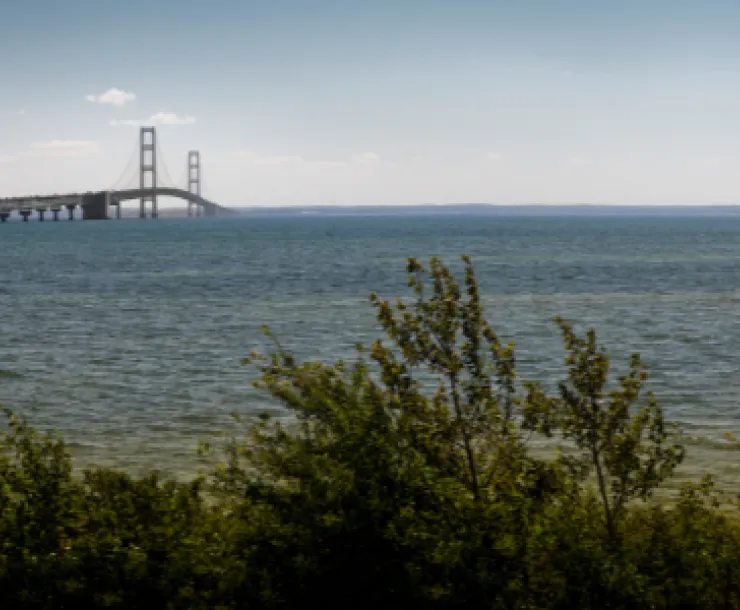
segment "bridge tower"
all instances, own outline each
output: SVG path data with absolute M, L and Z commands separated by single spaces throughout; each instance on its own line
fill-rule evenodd
M 188 184 L 187 186 L 188 192 L 201 196 L 201 174 L 200 155 L 199 151 L 188 151 L 188 167 L 187 171 L 188 179 Z M 193 217 L 193 208 L 195 208 L 195 216 L 201 216 L 201 206 L 188 200 L 188 216 Z
M 141 197 L 140 202 L 140 218 L 145 219 L 147 216 L 147 202 L 151 202 L 151 218 L 157 218 L 158 215 L 156 190 L 157 182 L 156 132 L 155 127 L 142 127 L 140 131 L 140 188 L 143 190 L 150 190 L 149 194 Z

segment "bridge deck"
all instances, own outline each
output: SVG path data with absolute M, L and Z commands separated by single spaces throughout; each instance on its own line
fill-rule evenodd
M 85 207 L 101 196 L 107 194 L 109 204 L 116 205 L 122 201 L 147 197 L 151 196 L 180 198 L 203 207 L 207 216 L 213 216 L 220 212 L 228 212 L 228 209 L 197 194 L 175 187 L 158 187 L 154 189 L 132 189 L 77 193 L 0 198 L 0 213 L 8 213 L 15 210 L 44 210 L 66 206 L 78 206 Z

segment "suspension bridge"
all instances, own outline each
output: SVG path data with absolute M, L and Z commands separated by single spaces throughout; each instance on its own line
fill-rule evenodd
M 187 214 L 191 217 L 213 217 L 228 213 L 228 209 L 204 197 L 201 192 L 202 185 L 200 151 L 194 150 L 188 151 L 185 179 L 177 182 L 172 180 L 164 162 L 155 127 L 141 127 L 136 153 L 118 180 L 107 190 L 60 194 L 0 198 L 0 222 L 6 222 L 13 212 L 17 212 L 26 223 L 35 211 L 40 221 L 44 221 L 46 213 L 50 213 L 54 221 L 58 221 L 61 213 L 66 210 L 68 219 L 72 221 L 78 208 L 84 220 L 101 220 L 122 217 L 122 206 L 124 201 L 139 200 L 139 219 L 155 219 L 159 217 L 158 198 L 163 197 L 178 198 L 187 202 Z

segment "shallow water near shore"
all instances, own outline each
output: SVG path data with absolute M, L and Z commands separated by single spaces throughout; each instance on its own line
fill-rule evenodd
M 675 483 L 711 470 L 726 487 L 740 488 L 740 454 L 722 439 L 725 432 L 740 432 L 740 322 L 740 217 L 520 217 L 474 216 L 333 217 L 284 215 L 272 218 L 53 223 L 12 223 L 0 226 L 3 260 L 0 270 L 0 402 L 25 415 L 35 427 L 62 431 L 79 465 L 105 464 L 137 471 L 154 468 L 173 476 L 188 476 L 201 467 L 195 453 L 196 443 L 234 428 L 229 413 L 253 414 L 274 407 L 250 386 L 250 374 L 238 361 L 252 350 L 269 348 L 259 329 L 265 324 L 299 357 L 330 361 L 353 356 L 353 346 L 380 334 L 366 296 L 373 290 L 388 298 L 406 294 L 404 259 L 439 255 L 459 269 L 458 256 L 467 252 L 475 263 L 489 318 L 502 338 L 516 341 L 521 376 L 551 383 L 564 376 L 561 343 L 552 317 L 562 315 L 581 327 L 594 326 L 620 371 L 633 351 L 641 352 L 650 373 L 649 387 L 665 407 L 669 418 L 680 424 L 688 444 L 688 457 Z

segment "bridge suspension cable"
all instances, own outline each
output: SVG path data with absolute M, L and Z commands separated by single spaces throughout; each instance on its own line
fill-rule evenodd
M 177 188 L 182 188 L 183 190 L 187 190 L 188 169 L 187 167 L 179 174 L 179 179 L 176 184 Z
M 189 190 L 190 185 L 189 182 L 189 178 L 191 174 L 189 163 L 189 158 L 184 160 L 188 163 L 184 163 L 184 169 L 179 175 L 180 178 L 176 184 L 176 187 L 185 190 Z M 205 197 L 205 191 L 203 182 L 202 177 L 202 167 L 203 166 L 199 165 L 199 170 L 200 194 Z
M 129 160 L 125 168 L 116 181 L 110 185 L 108 190 L 125 190 L 138 187 L 140 179 L 140 160 L 139 145 L 137 141 L 129 157 Z
M 157 186 L 162 187 L 179 187 L 179 185 L 173 181 L 167 167 L 159 140 L 159 136 L 156 141 L 157 171 Z
M 127 165 L 116 181 L 111 184 L 108 190 L 127 190 L 140 188 L 141 172 L 141 143 L 137 140 L 129 157 Z M 164 157 L 162 148 L 157 137 L 156 142 L 156 178 L 157 186 L 162 187 L 169 187 L 182 188 L 186 182 L 186 178 L 176 183 L 172 178 L 168 168 Z
M 147 217 L 146 205 L 150 203 L 152 218 L 157 216 L 157 197 L 178 197 L 188 201 L 188 212 L 190 216 L 194 208 L 197 216 L 203 213 L 213 213 L 218 206 L 207 200 L 202 175 L 199 150 L 190 150 L 183 157 L 184 164 L 178 166 L 185 170 L 183 178 L 175 182 L 172 178 L 166 163 L 162 147 L 153 127 L 142 127 L 135 148 L 129 158 L 128 164 L 118 179 L 110 185 L 109 190 L 116 191 L 126 199 L 138 198 L 140 202 L 140 217 Z

